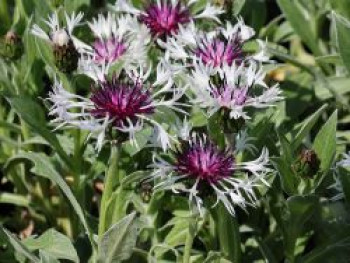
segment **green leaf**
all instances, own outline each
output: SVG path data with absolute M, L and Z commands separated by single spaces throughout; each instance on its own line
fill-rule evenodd
M 190 222 L 189 223 L 189 218 L 181 217 L 175 217 L 173 221 L 172 219 L 172 224 L 175 224 L 167 235 L 164 240 L 165 241 L 163 242 L 172 247 L 174 247 L 185 244 L 186 236 L 187 235 Z
M 32 262 L 36 263 L 40 263 L 40 260 L 33 254 L 32 254 L 26 246 L 22 244 L 20 240 L 14 236 L 7 230 L 0 225 L 0 231 L 3 231 L 6 235 L 8 239 L 9 242 L 17 252 L 24 256 Z
M 281 182 L 282 189 L 288 194 L 291 195 L 297 193 L 297 189 L 299 182 L 299 180 L 293 172 L 291 168 L 291 163 L 287 161 L 280 157 L 272 159 L 272 162 L 278 172 Z
M 328 81 L 330 86 L 332 86 L 337 93 L 342 96 L 348 93 L 350 93 L 350 87 L 349 82 L 350 84 L 350 78 L 346 77 L 331 77 L 327 78 Z M 318 80 L 320 81 L 315 82 L 315 92 L 316 96 L 322 100 L 324 100 L 329 99 L 333 97 L 333 95 L 329 90 L 325 89 L 324 90 L 323 84 L 325 83 L 320 82 L 323 80 Z
M 221 252 L 210 251 L 207 256 L 205 260 L 204 259 L 203 263 L 230 263 L 231 261 L 225 259 L 222 254 Z
M 83 5 L 89 6 L 90 4 L 90 0 L 65 0 L 64 4 L 65 8 L 65 10 L 69 10 L 71 12 L 79 10 Z
M 147 177 L 148 174 L 149 176 L 149 171 L 137 171 L 132 173 L 128 175 L 127 175 L 122 179 L 121 183 L 122 187 L 129 187 L 134 183 L 138 183 L 140 182 Z
M 341 63 L 341 59 L 339 55 L 340 54 L 329 54 L 331 55 L 327 55 L 316 57 L 315 58 L 316 61 L 321 64 L 323 63 L 334 64 L 332 65 L 337 65 Z
M 294 256 L 294 251 L 297 239 L 301 233 L 304 228 L 306 222 L 309 220 L 316 210 L 319 201 L 317 197 L 312 195 L 307 196 L 296 196 L 290 197 L 287 201 L 287 214 L 283 215 L 284 217 L 284 224 L 283 228 L 285 247 L 286 252 L 287 256 L 293 258 Z
M 8 170 L 14 165 L 21 162 L 26 161 L 30 161 L 35 165 L 31 168 L 31 172 L 35 174 L 49 179 L 56 183 L 60 188 L 66 197 L 67 197 L 78 216 L 88 234 L 90 231 L 82 209 L 69 187 L 65 181 L 61 176 L 55 169 L 50 160 L 45 154 L 41 153 L 28 152 L 26 153 L 21 153 L 9 159 L 5 166 L 5 169 Z
M 335 111 L 324 125 L 316 136 L 314 141 L 313 148 L 321 162 L 320 167 L 323 172 L 327 172 L 331 166 L 333 160 L 335 155 L 336 149 L 336 135 L 337 115 L 337 111 Z
M 350 1 L 346 0 L 331 0 L 329 2 L 332 8 L 332 10 L 335 10 L 335 12 L 343 16 L 348 19 L 350 19 Z
M 48 253 L 44 251 L 40 250 L 39 252 L 40 260 L 41 263 L 58 263 L 60 262 Z
M 221 250 L 224 256 L 232 262 L 236 262 L 238 263 L 242 262 L 241 238 L 239 227 L 238 223 L 236 218 L 230 214 L 222 203 L 219 203 L 216 208 L 217 215 L 216 213 L 217 228 L 219 239 Z
M 247 0 L 236 0 L 231 2 L 234 2 L 232 3 L 233 5 L 232 10 L 234 15 L 237 16 L 241 11 L 246 1 Z
M 331 263 L 332 262 L 347 262 L 345 258 L 339 258 L 339 252 L 349 251 L 350 245 L 350 237 L 346 237 L 331 243 L 322 246 L 317 247 L 303 257 L 300 261 L 300 263 L 314 263 L 327 262 Z M 324 261 L 327 259 L 331 259 L 332 257 L 335 261 L 329 260 L 331 261 Z M 341 259 L 343 259 L 346 261 L 341 261 Z
M 30 237 L 24 240 L 23 243 L 31 250 L 36 250 L 40 249 L 47 253 L 51 256 L 56 259 L 66 259 L 70 260 L 74 262 L 80 262 L 76 251 L 69 238 L 61 233 L 53 229 L 49 229 L 38 238 Z
M 0 203 L 4 203 L 11 204 L 18 206 L 29 207 L 30 202 L 28 197 L 17 194 L 9 193 L 2 192 L 4 193 L 0 193 Z
M 123 150 L 124 150 L 131 156 L 135 155 L 137 153 L 141 150 L 142 150 L 149 140 L 151 136 L 153 131 L 152 128 L 148 128 L 150 127 L 143 129 L 142 130 L 135 133 L 135 136 L 136 144 L 135 144 L 129 140 L 125 142 L 122 144 Z
M 323 54 L 322 53 L 318 45 L 318 39 L 315 32 L 312 28 L 312 20 L 309 13 L 304 9 L 302 7 L 296 0 L 277 0 L 278 4 L 293 28 L 296 34 L 298 34 L 301 38 L 312 51 L 315 55 L 319 56 Z
M 293 140 L 292 149 L 295 150 L 298 148 L 305 137 L 311 130 L 314 126 L 319 118 L 326 109 L 328 105 L 326 104 L 325 104 L 313 114 L 301 123 L 301 127 L 297 129 L 299 130 L 298 131 L 294 139 Z
M 98 255 L 98 262 L 109 263 L 113 263 L 120 262 L 127 259 L 131 256 L 133 248 L 135 247 L 140 225 L 139 221 L 136 217 L 136 213 L 134 212 L 128 215 L 114 225 L 103 235 L 98 247 L 99 254 Z
M 345 169 L 340 167 L 339 170 L 339 177 L 342 187 L 345 198 L 348 204 L 350 204 L 350 175 L 349 171 Z
M 333 23 L 335 24 L 336 32 L 336 39 L 340 55 L 344 64 L 350 74 L 350 48 L 349 50 L 350 42 L 350 21 L 347 20 L 343 17 L 334 13 L 332 15 Z
M 44 138 L 57 152 L 61 158 L 65 161 L 67 165 L 71 165 L 71 161 L 67 155 L 64 151 L 57 138 L 47 127 L 47 121 L 45 120 L 45 116 L 42 109 L 38 104 L 28 97 L 12 97 L 7 99 L 12 107 L 17 113 L 30 127 Z

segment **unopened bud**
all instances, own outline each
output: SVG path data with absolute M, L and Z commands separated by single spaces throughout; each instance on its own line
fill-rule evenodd
M 64 0 L 51 0 L 51 3 L 53 7 L 57 8 L 61 6 L 62 4 L 63 6 Z
M 99 8 L 97 9 L 102 8 L 105 6 L 106 2 L 105 0 L 91 0 L 91 6 L 94 8 Z
M 153 188 L 152 190 L 152 185 L 148 183 L 144 182 L 142 184 L 141 182 L 140 189 L 140 195 L 142 200 L 146 203 L 148 203 L 150 200 L 152 196 Z
M 20 58 L 22 56 L 24 48 L 23 45 L 23 41 L 22 43 L 21 37 L 14 32 L 13 31 L 9 31 L 1 41 L 1 48 L 0 53 L 4 58 L 12 60 L 16 60 Z
M 245 119 L 241 117 L 237 119 L 234 119 L 230 117 L 230 112 L 228 109 L 224 108 L 222 108 L 219 116 L 220 120 L 219 121 L 223 129 L 223 132 L 226 133 L 237 133 L 242 129 L 245 124 Z
M 51 40 L 53 44 L 59 46 L 68 45 L 68 44 L 71 40 L 71 39 L 66 29 L 62 29 L 55 31 L 51 36 Z
M 67 44 L 59 45 L 54 42 L 53 51 L 56 65 L 59 70 L 65 73 L 70 73 L 77 69 L 78 66 L 79 54 L 74 45 L 72 40 L 70 38 Z M 64 39 L 59 38 L 59 41 L 62 41 Z
M 299 156 L 296 162 L 292 165 L 292 169 L 298 174 L 305 177 L 311 177 L 315 175 L 318 172 L 320 164 L 320 161 L 317 155 L 314 150 L 304 149 L 303 149 L 299 155 Z

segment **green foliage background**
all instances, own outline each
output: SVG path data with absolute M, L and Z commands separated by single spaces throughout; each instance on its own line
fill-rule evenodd
M 109 205 L 110 228 L 97 243 L 98 205 L 100 197 L 97 186 L 101 182 L 108 163 L 109 149 L 104 149 L 98 156 L 91 145 L 85 143 L 86 134 L 77 130 L 52 132 L 45 102 L 54 73 L 59 74 L 67 86 L 86 94 L 89 89 L 89 80 L 81 75 L 70 77 L 58 72 L 54 64 L 50 47 L 30 34 L 29 30 L 33 23 L 39 23 L 56 9 L 56 2 L 61 2 L 67 11 L 84 11 L 88 19 L 105 9 L 92 0 L 0 0 L 0 36 L 12 29 L 22 36 L 25 51 L 19 60 L 0 59 L 0 224 L 0 262 L 88 262 L 93 258 L 101 262 L 181 262 L 188 229 L 194 228 L 194 240 L 191 262 L 304 262 L 309 263 L 350 262 L 350 173 L 343 168 L 338 172 L 344 199 L 332 200 L 339 192 L 330 186 L 334 183 L 334 165 L 349 148 L 350 134 L 350 0 L 236 0 L 227 6 L 226 18 L 233 19 L 235 15 L 241 15 L 247 24 L 256 30 L 258 37 L 268 42 L 268 49 L 276 63 L 265 67 L 270 82 L 279 82 L 285 98 L 277 107 L 257 114 L 248 128 L 251 135 L 256 137 L 256 146 L 260 149 L 264 144 L 270 149 L 273 165 L 278 172 L 268 180 L 272 187 L 259 191 L 261 200 L 257 207 L 244 211 L 238 210 L 236 219 L 207 216 L 194 224 L 188 210 L 187 199 L 167 193 L 152 194 L 148 203 L 141 198 L 144 193 L 137 182 L 148 173 L 147 166 L 150 160 L 149 151 L 143 148 L 144 138 L 152 131 L 146 130 L 139 135 L 140 150 L 125 142 L 119 172 L 127 176 L 115 186 Z M 301 148 L 313 149 L 321 161 L 320 170 L 312 177 L 304 177 L 294 171 L 291 165 L 297 161 Z M 206 126 L 209 120 L 194 106 L 191 120 L 196 127 Z M 220 136 L 220 127 L 211 124 L 212 137 Z M 34 236 L 18 239 L 14 234 L 23 236 L 26 230 Z M 82 29 L 77 32 L 79 37 L 89 40 Z M 2 51 L 6 48 L 3 39 L 0 47 Z M 126 217 L 114 216 L 114 210 Z M 172 118 L 170 113 L 163 118 Z M 245 48 L 255 48 L 253 44 Z M 142 2 L 134 0 L 136 5 Z M 137 213 L 128 213 L 134 209 Z

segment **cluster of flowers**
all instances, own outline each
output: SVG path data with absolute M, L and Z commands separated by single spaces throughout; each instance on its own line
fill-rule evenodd
M 257 159 L 249 162 L 238 162 L 236 156 L 244 150 L 257 152 L 245 130 L 232 134 L 236 142 L 222 149 L 204 134 L 192 131 L 191 125 L 184 116 L 188 115 L 188 108 L 192 105 L 202 108 L 209 118 L 215 115 L 225 116 L 228 121 L 247 120 L 251 118 L 248 109 L 258 109 L 271 106 L 281 98 L 278 85 L 270 87 L 264 82 L 265 74 L 261 64 L 269 60 L 265 53 L 263 42 L 259 41 L 259 52 L 250 55 L 244 49 L 244 44 L 254 36 L 254 30 L 246 25 L 240 18 L 234 26 L 230 23 L 222 24 L 218 18 L 223 12 L 219 7 L 208 4 L 201 9 L 196 0 L 191 0 L 186 4 L 178 0 L 159 0 L 146 6 L 144 10 L 139 10 L 124 0 L 118 0 L 114 6 L 113 13 L 99 16 L 87 24 L 95 37 L 95 41 L 90 46 L 73 35 L 74 28 L 82 25 L 83 14 L 65 15 L 66 26 L 61 26 L 58 15 L 54 14 L 45 22 L 49 28 L 49 34 L 37 25 L 33 26 L 32 33 L 49 42 L 52 46 L 55 57 L 59 59 L 58 69 L 70 73 L 75 70 L 90 77 L 94 84 L 89 98 L 74 94 L 65 89 L 60 81 L 56 80 L 48 99 L 51 103 L 50 115 L 56 117 L 51 121 L 61 127 L 76 127 L 90 131 L 91 136 L 97 139 L 96 147 L 99 151 L 105 142 L 128 138 L 137 146 L 136 134 L 147 127 L 151 127 L 154 131 L 149 139 L 149 145 L 161 148 L 163 153 L 154 155 L 153 172 L 149 180 L 155 181 L 155 188 L 160 190 L 171 189 L 174 193 L 185 192 L 201 213 L 205 208 L 203 196 L 207 195 L 216 197 L 214 205 L 221 201 L 233 216 L 237 205 L 244 208 L 248 205 L 254 205 L 256 200 L 255 187 L 263 183 L 268 185 L 264 177 L 270 173 L 268 152 L 265 147 Z M 158 117 L 165 110 L 174 111 L 180 120 L 175 123 L 166 123 Z M 206 19 L 212 24 L 212 31 L 201 30 L 197 24 L 198 19 Z M 157 65 L 152 65 L 149 55 L 151 49 L 156 49 L 159 55 L 156 61 Z

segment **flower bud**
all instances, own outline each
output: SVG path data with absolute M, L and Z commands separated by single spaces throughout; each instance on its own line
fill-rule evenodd
M 140 187 L 139 191 L 140 189 L 140 196 L 143 201 L 143 202 L 147 203 L 151 200 L 153 189 L 151 184 L 143 182 L 144 183 L 141 183 Z
M 92 7 L 97 9 L 102 8 L 105 6 L 106 2 L 105 0 L 91 0 L 91 5 Z
M 65 35 L 63 34 L 54 34 L 56 35 L 52 38 L 54 43 L 53 47 L 53 51 L 55 60 L 55 63 L 58 69 L 65 73 L 70 73 L 77 69 L 79 57 L 79 54 L 74 45 L 72 40 L 68 37 L 68 41 Z
M 51 0 L 51 3 L 53 7 L 57 8 L 64 4 L 64 0 Z
M 219 120 L 220 124 L 223 129 L 224 133 L 237 133 L 242 129 L 245 124 L 245 119 L 241 117 L 237 119 L 234 119 L 230 117 L 230 113 L 227 109 L 223 108 L 220 111 Z
M 24 48 L 23 45 L 23 41 L 22 43 L 21 37 L 14 32 L 13 31 L 9 31 L 1 41 L 2 43 L 0 53 L 4 58 L 12 60 L 16 60 L 20 58 L 22 56 Z
M 320 164 L 320 161 L 317 155 L 314 150 L 304 149 L 303 149 L 299 155 L 297 160 L 296 161 L 292 166 L 293 171 L 298 174 L 305 177 L 312 177 L 318 172 Z

